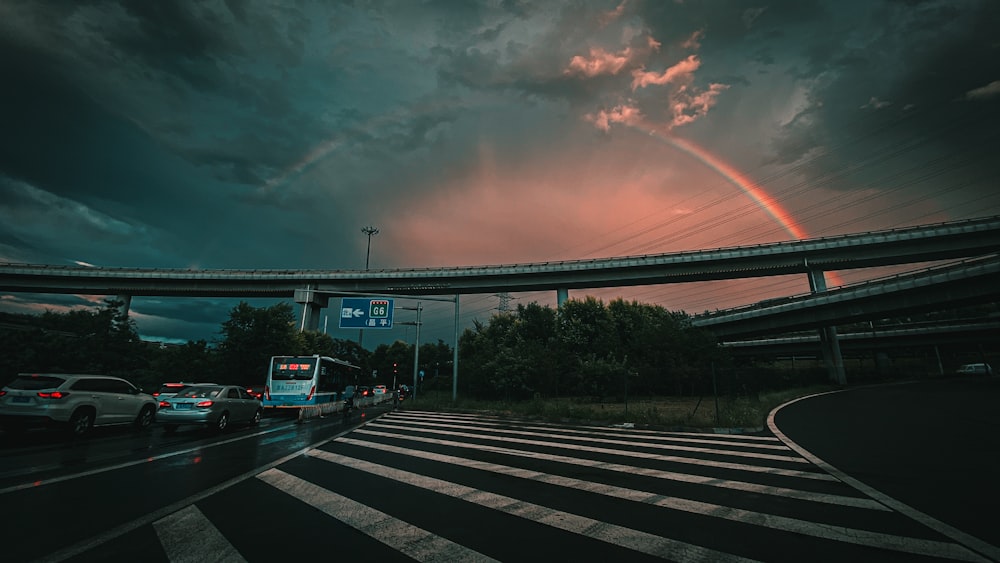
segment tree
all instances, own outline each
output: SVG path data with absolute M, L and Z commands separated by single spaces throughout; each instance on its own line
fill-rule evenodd
M 230 319 L 222 324 L 223 340 L 219 343 L 218 352 L 220 357 L 219 382 L 242 384 L 250 382 L 263 382 L 266 378 L 270 357 L 277 355 L 290 355 L 298 352 L 304 340 L 296 334 L 294 313 L 291 304 L 281 303 L 265 308 L 255 308 L 243 301 L 231 310 Z
M 151 354 L 150 368 L 157 382 L 162 383 L 168 381 L 213 381 L 217 380 L 218 361 L 214 350 L 210 348 L 205 340 L 190 341 L 182 345 L 174 346 L 158 346 Z

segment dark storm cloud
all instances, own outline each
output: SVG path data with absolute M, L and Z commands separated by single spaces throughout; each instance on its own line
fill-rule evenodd
M 10 0 L 0 3 L 0 78 L 17 87 L 0 89 L 0 251 L 9 260 L 143 267 L 240 268 L 361 268 L 366 257 L 361 225 L 379 226 L 371 263 L 377 267 L 518 260 L 543 245 L 583 248 L 568 236 L 602 241 L 610 228 L 627 232 L 630 209 L 662 209 L 684 215 L 683 194 L 733 187 L 650 132 L 665 130 L 698 144 L 721 161 L 753 177 L 809 176 L 814 184 L 842 190 L 909 193 L 917 178 L 943 169 L 971 179 L 982 170 L 957 160 L 995 148 L 997 42 L 991 35 L 998 4 L 968 0 L 915 2 L 806 0 L 681 2 L 647 0 L 483 1 L 108 1 L 78 2 Z M 137 299 L 133 306 L 147 334 L 170 335 L 217 330 L 231 304 Z M 938 162 L 936 169 L 908 169 L 911 163 Z M 876 183 L 897 176 L 899 186 Z
M 785 125 L 775 147 L 778 162 L 792 162 L 808 154 L 808 150 L 821 145 L 832 150 L 811 166 L 816 177 L 868 160 L 873 153 L 882 154 L 893 147 L 910 143 L 914 156 L 936 146 L 953 150 L 982 148 L 984 142 L 997 147 L 996 124 L 1000 114 L 996 103 L 973 104 L 958 101 L 970 90 L 1000 78 L 1000 47 L 995 39 L 995 22 L 1000 21 L 1000 5 L 992 2 L 938 3 L 927 2 L 916 5 L 889 4 L 870 10 L 857 28 L 858 45 L 817 41 L 810 50 L 804 77 L 817 81 L 810 95 L 812 103 L 799 118 Z M 993 166 L 984 160 L 972 167 Z

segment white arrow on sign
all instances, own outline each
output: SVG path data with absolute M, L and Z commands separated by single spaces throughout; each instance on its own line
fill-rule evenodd
M 360 318 L 365 314 L 363 309 L 356 309 L 347 307 L 342 309 L 341 318 Z

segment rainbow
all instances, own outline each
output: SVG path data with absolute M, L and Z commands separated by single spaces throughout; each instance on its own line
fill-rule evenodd
M 267 181 L 259 190 L 264 193 L 268 193 L 280 187 L 292 178 L 300 175 L 317 162 L 331 153 L 341 145 L 342 141 L 339 136 L 332 139 L 327 140 L 311 150 L 302 158 L 284 170 L 277 176 Z
M 732 166 L 702 147 L 691 141 L 653 131 L 649 134 L 656 136 L 667 143 L 702 163 L 741 190 L 794 239 L 804 239 L 809 237 L 805 228 L 792 218 L 791 214 L 751 179 Z
M 654 130 L 649 130 L 648 133 L 666 142 L 677 149 L 694 158 L 714 171 L 741 190 L 793 238 L 799 240 L 809 238 L 806 229 L 793 218 L 790 213 L 786 210 L 751 179 L 738 170 L 696 143 Z M 844 281 L 837 272 L 830 271 L 824 273 L 829 276 L 830 285 L 835 286 L 844 285 Z

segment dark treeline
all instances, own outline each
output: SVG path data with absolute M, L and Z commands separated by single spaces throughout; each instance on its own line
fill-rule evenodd
M 467 330 L 460 336 L 459 393 L 476 398 L 514 400 L 538 397 L 575 396 L 618 398 L 626 393 L 668 395 L 710 393 L 713 370 L 730 362 L 709 332 L 693 327 L 687 314 L 620 299 L 608 303 L 589 297 L 582 300 L 569 300 L 558 310 L 536 304 L 519 305 L 516 311 L 497 314 Z M 167 381 L 203 380 L 250 385 L 264 382 L 269 358 L 274 355 L 322 354 L 340 358 L 361 366 L 358 384 L 413 383 L 414 344 L 399 341 L 368 351 L 353 341 L 336 339 L 318 331 L 298 332 L 290 303 L 257 309 L 243 302 L 232 309 L 215 342 L 190 341 L 180 346 L 141 341 L 133 321 L 121 313 L 121 303 L 110 299 L 95 309 L 32 315 L 0 314 L 0 383 L 21 372 L 101 373 L 122 376 L 148 389 Z M 424 388 L 452 389 L 453 347 L 440 341 L 421 344 L 419 358 Z

